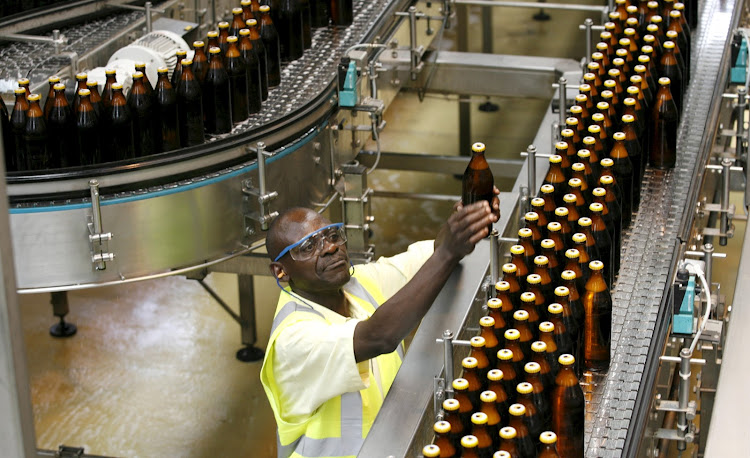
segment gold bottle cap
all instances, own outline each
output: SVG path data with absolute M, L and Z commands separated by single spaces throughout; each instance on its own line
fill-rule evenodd
M 243 10 L 243 9 L 239 7 L 236 7 L 232 9 L 232 14 L 235 15 L 242 14 Z
M 568 209 L 564 207 L 557 207 L 555 210 L 555 215 L 560 217 L 564 217 L 568 215 Z
M 487 390 L 489 391 L 483 391 L 480 395 L 480 400 L 484 402 L 488 402 L 491 403 L 496 402 L 497 398 L 497 394 L 493 391 Z
M 597 104 L 597 109 L 601 110 L 599 111 L 604 111 L 608 110 L 610 106 L 608 102 L 602 101 L 598 103 Z
M 443 403 L 442 405 L 444 410 L 449 411 L 455 411 L 459 410 L 459 403 L 457 400 L 453 399 L 446 399 Z
M 508 291 L 510 288 L 510 284 L 506 281 L 500 281 L 495 284 L 495 289 L 498 291 Z
M 25 94 L 26 92 L 25 88 L 21 87 L 14 89 L 14 93 L 17 94 Z
M 217 54 L 221 53 L 221 49 L 218 47 L 211 47 L 209 50 L 209 54 Z
M 566 118 L 566 125 L 571 127 L 576 126 L 579 124 L 578 119 L 574 117 L 570 117 Z M 563 129 L 566 130 L 571 130 L 572 132 L 572 129 Z
M 604 115 L 601 113 L 594 113 L 592 116 L 592 120 L 595 122 L 600 122 L 604 121 Z M 607 102 L 603 102 L 601 103 L 605 103 Z
M 625 38 L 621 38 L 618 43 L 625 48 L 629 47 L 631 45 L 631 41 L 629 38 L 623 37 Z
M 545 431 L 540 434 L 540 439 L 539 437 L 540 442 L 546 445 L 548 445 L 555 444 L 557 440 L 557 437 L 555 433 L 551 431 Z
M 464 448 L 476 448 L 478 445 L 478 440 L 475 436 L 471 435 L 467 435 L 462 437 L 461 442 L 460 440 L 461 444 Z
M 556 154 L 554 154 L 550 156 L 549 161 L 551 163 L 561 163 L 562 161 L 562 157 Z
M 567 354 L 563 354 L 558 358 L 558 362 L 562 365 L 567 366 L 569 366 L 575 363 L 575 359 L 573 355 Z
M 436 433 L 445 434 L 449 433 L 451 429 L 450 425 L 451 424 L 446 421 L 439 421 L 434 424 L 433 429 Z
M 523 310 L 518 310 L 514 312 L 513 317 L 515 321 L 527 321 L 529 317 L 529 315 L 527 311 Z M 533 293 L 523 293 L 522 296 L 526 294 L 533 295 Z M 523 301 L 525 302 L 529 302 L 531 301 L 525 300 Z M 528 295 L 527 298 L 528 300 Z
M 580 254 L 578 250 L 574 248 L 572 248 L 565 251 L 565 256 L 570 259 L 575 259 L 579 258 Z
M 479 322 L 480 326 L 485 327 L 494 327 L 495 323 L 495 322 L 494 318 L 487 316 L 480 318 Z
M 544 194 L 549 194 L 554 193 L 554 186 L 549 184 L 546 184 L 541 186 L 541 192 Z
M 567 287 L 563 286 L 559 286 L 554 289 L 555 296 L 562 297 L 568 296 L 569 294 L 569 290 Z
M 554 249 L 555 247 L 555 243 L 553 240 L 549 239 L 543 239 L 541 243 L 541 247 L 545 249 Z
M 531 274 L 527 276 L 527 283 L 530 284 L 540 284 L 541 282 L 541 276 L 537 274 Z M 527 302 L 534 302 L 536 298 L 535 297 L 534 293 L 529 293 L 528 294 L 532 294 L 534 296 L 528 301 L 524 301 Z M 528 293 L 523 293 L 522 296 L 523 299 L 523 294 L 527 294 Z M 529 298 L 529 296 L 526 297 Z
M 577 172 L 581 171 L 585 171 L 585 165 L 581 163 L 574 163 L 571 168 L 572 168 L 573 171 L 577 171 Z
M 134 68 L 137 70 L 141 71 L 145 71 L 146 64 L 143 62 L 137 62 L 134 64 Z
M 547 346 L 545 342 L 541 341 L 537 341 L 533 343 L 532 342 L 531 350 L 537 353 L 545 353 L 547 349 Z M 540 331 L 545 332 L 549 332 L 547 331 L 543 331 L 541 326 L 547 323 L 551 325 L 553 324 L 549 322 L 543 322 L 539 324 Z
M 228 22 L 224 21 L 220 22 L 218 24 L 219 29 L 228 29 L 230 25 Z
M 522 255 L 526 252 L 525 251 L 524 247 L 520 245 L 512 245 L 510 249 L 510 253 L 514 255 Z
M 114 75 L 116 74 L 116 70 L 114 69 L 105 69 L 105 74 L 108 75 Z M 179 54 L 179 51 L 178 52 Z
M 606 185 L 612 184 L 614 181 L 612 177 L 608 175 L 607 175 L 600 177 L 600 183 Z
M 615 81 L 611 79 L 608 79 L 603 82 L 604 86 L 608 88 L 614 88 L 616 87 L 616 83 Z
M 582 107 L 578 105 L 574 105 L 570 107 L 570 110 L 572 114 L 578 114 L 582 113 Z
M 254 28 L 257 24 L 257 20 L 255 19 L 249 19 L 246 21 L 246 25 L 252 28 L 253 26 Z
M 591 154 L 589 149 L 579 149 L 576 154 L 580 158 L 584 158 L 582 159 L 590 158 L 590 156 Z
M 591 204 L 590 204 L 589 208 L 591 212 L 599 213 L 603 211 L 603 206 L 601 203 L 597 203 L 595 202 Z
M 646 29 L 649 33 L 650 34 L 656 34 L 659 30 L 658 25 L 651 23 L 646 28 Z
M 561 275 L 561 279 L 568 281 L 574 280 L 576 279 L 576 275 L 574 271 L 570 270 L 564 270 Z M 597 188 L 600 189 L 602 188 Z
M 53 90 L 58 91 L 65 90 L 66 87 L 65 84 L 59 83 L 53 85 Z M 80 92 L 79 90 L 79 94 L 80 96 Z M 89 89 L 84 89 L 87 90 Z M 90 89 L 89 92 L 90 94 Z M 83 88 L 82 90 L 84 90 Z
M 218 31 L 210 31 L 208 32 L 207 33 L 207 37 L 210 38 L 217 38 L 219 34 Z M 178 51 L 178 56 L 180 52 L 181 51 Z M 184 50 L 183 53 L 185 53 Z
M 488 300 L 487 304 L 488 308 L 493 309 L 500 309 L 502 306 L 502 300 L 497 298 L 492 298 Z
M 584 94 L 579 94 L 575 96 L 576 103 L 577 102 L 583 104 L 585 104 L 586 103 L 588 99 L 586 95 Z
M 205 46 L 205 43 L 202 41 L 194 41 L 193 46 L 195 48 L 200 48 Z
M 192 65 L 193 62 L 192 59 L 182 59 L 181 64 L 184 66 L 188 66 Z
M 27 98 L 29 102 L 38 101 L 39 101 L 41 97 L 40 96 L 39 94 L 32 93 Z
M 671 82 L 670 78 L 666 77 L 660 77 L 658 81 L 659 84 L 663 86 L 669 85 Z
M 583 79 L 586 81 L 593 81 L 596 79 L 596 75 L 593 73 L 586 73 L 583 75 Z M 588 65 L 595 64 L 596 64 L 596 62 L 592 62 L 592 63 Z M 586 84 L 590 86 L 588 83 Z
M 660 15 L 655 15 L 651 17 L 650 22 L 654 24 L 656 24 L 661 23 L 663 19 L 662 18 Z
M 646 66 L 641 64 L 639 64 L 634 67 L 634 70 L 638 73 L 645 73 L 646 71 Z M 647 62 L 651 59 L 647 56 L 638 56 L 640 61 L 640 57 L 645 57 Z M 633 75 L 635 76 L 639 76 L 640 78 L 640 75 Z M 631 80 L 632 82 L 632 78 L 631 76 Z
M 585 243 L 587 239 L 586 235 L 582 233 L 577 233 L 573 235 L 572 240 L 577 243 Z M 585 224 L 581 224 L 580 218 L 579 220 L 579 225 L 585 226 Z
M 523 238 L 527 238 L 532 237 L 532 233 L 531 229 L 527 228 L 520 228 L 518 232 L 519 237 Z
M 86 80 L 88 76 L 87 77 L 87 73 L 83 73 L 83 72 L 75 75 L 76 80 L 82 81 L 80 80 Z M 21 80 L 19 80 L 19 84 L 21 84 Z
M 244 37 L 245 36 L 249 36 L 250 34 L 250 30 L 244 28 L 239 31 L 239 35 Z
M 507 426 L 509 427 L 505 427 L 501 428 L 500 433 L 499 432 L 501 438 L 507 440 L 511 440 L 515 438 L 517 434 L 515 428 L 511 427 Z
M 681 12 L 677 9 L 671 10 L 669 14 L 671 18 L 680 18 L 681 16 Z M 680 3 L 676 4 L 675 3 L 675 8 L 678 4 Z
M 602 270 L 604 266 L 602 262 L 597 260 L 596 260 L 589 262 L 589 267 L 590 269 L 595 271 Z
M 610 158 L 604 158 L 600 161 L 600 165 L 605 168 L 612 167 L 614 164 L 613 160 Z
M 633 115 L 627 114 L 622 116 L 622 121 L 625 123 L 631 123 L 635 121 L 635 119 Z
M 620 70 L 615 68 L 613 68 L 608 71 L 608 75 L 613 77 L 619 77 L 620 73 Z
M 234 43 L 238 41 L 238 37 L 234 36 L 230 36 L 227 38 L 227 42 L 230 43 Z
M 52 76 L 48 78 L 49 83 L 55 84 L 56 83 L 60 82 L 60 78 L 57 76 Z
M 650 54 L 652 54 L 654 50 L 652 46 L 650 45 L 646 45 L 642 46 L 641 50 L 643 54 L 641 55 L 644 55 L 650 59 Z M 644 37 L 644 41 L 649 42 L 654 42 L 655 40 L 654 36 L 649 34 Z
M 489 380 L 494 381 L 500 381 L 502 380 L 504 375 L 502 371 L 498 369 L 493 369 L 488 372 L 487 377 Z
M 584 136 L 583 143 L 586 145 L 595 145 L 596 141 L 594 137 L 590 136 L 586 136 L 585 138 Z M 596 127 L 598 128 L 600 126 L 593 125 L 591 126 L 588 127 Z
M 591 226 L 592 224 L 592 222 L 590 218 L 586 217 L 580 217 L 578 221 L 578 225 L 584 227 Z
M 572 129 L 568 128 L 566 128 L 561 130 L 561 136 L 568 139 L 574 137 L 575 133 Z M 572 119 L 576 122 L 574 123 L 577 124 L 577 119 L 575 118 L 567 118 Z M 563 142 L 566 143 L 567 145 L 567 142 Z
M 467 357 L 462 360 L 462 367 L 470 369 L 476 368 L 478 364 L 478 362 L 476 358 L 471 357 Z
M 591 86 L 588 84 L 583 83 L 585 84 L 579 84 L 579 91 L 584 92 L 588 92 L 591 90 Z
M 136 72 L 131 75 L 134 80 L 137 79 L 143 78 L 143 73 L 139 71 Z
M 627 106 L 635 106 L 636 104 L 636 99 L 631 97 L 627 97 L 629 98 L 624 99 L 623 104 Z
M 476 425 L 482 425 L 487 423 L 488 419 L 486 414 L 482 412 L 476 412 L 471 415 L 471 422 Z
M 561 224 L 557 222 L 550 222 L 547 226 L 548 231 L 555 232 L 560 231 L 561 229 Z M 566 212 L 567 210 L 567 209 L 563 207 L 562 207 Z
M 606 190 L 605 192 L 604 188 L 598 187 L 593 189 L 592 194 L 597 197 L 601 197 L 606 195 Z
M 529 394 L 533 392 L 533 388 L 531 384 L 527 382 L 523 382 L 518 384 L 516 389 L 518 393 L 523 394 Z
M 509 329 L 505 331 L 504 336 L 506 340 L 518 340 L 520 337 L 520 333 L 518 330 L 514 329 Z
M 507 361 L 512 359 L 513 357 L 513 352 L 509 349 L 502 349 L 497 352 L 497 358 L 500 360 Z
M 518 417 L 523 416 L 525 415 L 526 411 L 525 407 L 521 404 L 514 404 L 509 407 L 509 411 L 510 415 Z
M 548 264 L 548 259 L 547 257 L 543 255 L 538 255 L 540 256 L 535 256 L 534 260 L 534 264 L 538 266 L 544 266 Z
M 612 62 L 616 67 L 620 67 L 625 65 L 625 61 L 624 57 L 628 56 L 627 55 L 627 50 L 620 48 L 615 52 L 618 57 L 614 58 Z
M 675 47 L 675 46 L 674 42 L 670 41 L 666 41 L 663 43 L 663 47 L 666 49 L 674 49 Z
M 557 303 L 551 303 L 548 307 L 548 312 L 554 315 L 560 314 L 563 312 L 563 308 L 561 304 Z
M 89 87 L 93 87 L 96 86 L 98 89 L 98 82 L 94 80 L 88 80 L 86 84 L 88 88 Z
M 439 457 L 441 452 L 439 447 L 438 446 L 433 444 L 430 444 L 423 447 L 422 454 L 425 458 L 430 458 Z
M 607 30 L 603 30 L 605 31 L 600 32 L 600 38 L 605 42 L 610 40 L 612 36 L 611 32 Z
M 79 90 L 79 96 L 83 97 L 86 96 L 90 96 L 91 92 L 89 89 L 83 89 Z M 57 85 L 55 85 L 55 89 L 58 90 Z M 64 89 L 64 85 L 62 88 L 58 88 L 60 89 Z
M 556 142 L 555 146 L 556 150 L 563 150 L 561 151 L 567 150 L 568 146 L 567 142 L 561 141 L 557 142 Z
M 669 30 L 664 34 L 671 40 L 669 41 L 674 41 L 678 36 L 678 32 L 673 30 Z
M 464 390 L 468 390 L 469 384 L 467 380 L 463 378 L 458 378 L 454 380 L 453 379 L 452 385 L 455 390 L 463 391 Z
M 622 132 L 615 132 L 613 135 L 613 139 L 617 141 L 621 141 L 625 140 L 626 137 L 624 133 Z
M 582 181 L 578 178 L 572 178 L 568 181 L 568 185 L 573 188 L 577 188 L 581 186 L 582 185 Z
M 535 373 L 539 373 L 541 369 L 539 364 L 535 362 L 529 362 L 525 364 L 524 369 L 526 373 L 534 374 Z M 543 344 L 545 344 L 542 342 L 538 342 Z M 533 343 L 532 346 L 533 348 Z
M 616 11 L 612 11 L 614 12 L 610 12 L 608 15 L 610 19 L 619 19 L 620 17 L 620 13 Z
M 241 6 L 250 6 L 252 4 L 252 0 L 241 0 L 240 3 Z
M 628 18 L 628 19 L 625 24 L 629 26 L 624 30 L 624 35 L 626 35 L 630 37 L 634 36 L 636 32 L 634 28 L 630 26 L 633 25 L 637 25 L 638 21 L 634 18 Z M 631 21 L 631 19 L 635 19 L 635 21 Z M 629 43 L 628 46 L 630 45 Z
M 601 51 L 605 51 L 608 50 L 608 46 L 607 43 L 603 42 L 598 42 L 596 45 L 596 49 Z
M 569 203 L 574 203 L 576 202 L 576 198 L 574 194 L 565 194 L 563 198 L 564 202 Z
M 111 86 L 112 89 L 115 90 L 121 90 L 123 89 L 123 85 L 120 83 L 113 83 Z
M 673 6 L 674 10 L 682 11 L 685 7 L 684 3 L 680 2 L 675 2 Z
M 587 68 L 593 72 L 587 72 L 587 74 L 591 74 L 595 77 L 594 73 L 596 73 L 593 71 L 598 71 L 600 67 L 599 63 L 595 61 L 594 61 L 587 63 Z M 592 54 L 592 58 L 596 59 L 598 58 L 599 59 L 603 58 L 603 54 L 600 52 L 596 52 Z M 584 78 L 585 80 L 585 76 L 584 74 Z
M 658 2 L 654 0 L 651 0 L 647 2 L 647 7 L 651 9 L 656 9 L 659 7 L 659 3 Z
M 501 451 L 497 451 L 493 454 L 492 458 L 512 458 L 511 454 L 509 452 L 502 450 Z
M 548 321 L 545 321 L 541 323 L 540 322 L 539 329 L 542 333 L 543 332 L 549 333 L 554 331 L 554 324 Z M 546 350 L 546 343 L 545 345 L 545 352 Z M 532 350 L 533 348 L 533 344 L 532 344 Z M 561 304 L 556 304 L 559 305 Z
M 266 5 L 262 5 L 261 7 L 260 5 L 259 11 L 265 13 L 270 11 L 270 7 Z
M 524 216 L 525 220 L 528 221 L 538 221 L 539 217 L 537 213 L 532 211 L 533 212 L 527 212 Z
M 483 337 L 479 336 L 475 336 L 470 339 L 470 343 L 473 348 L 481 348 L 485 346 L 485 340 Z
M 477 142 L 472 145 L 472 151 L 477 153 L 486 151 L 485 150 L 485 144 L 480 142 Z
M 531 200 L 531 206 L 534 207 L 544 207 L 545 203 L 544 199 L 542 198 L 536 197 Z M 535 212 L 533 213 L 538 213 L 536 212 Z

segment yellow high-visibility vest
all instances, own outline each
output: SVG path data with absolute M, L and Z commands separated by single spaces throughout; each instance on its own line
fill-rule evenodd
M 293 423 L 286 421 L 281 416 L 279 399 L 282 395 L 275 380 L 273 368 L 275 340 L 285 328 L 302 321 L 321 321 L 331 324 L 322 314 L 288 294 L 282 293 L 279 299 L 261 372 L 261 381 L 272 408 L 278 428 L 278 458 L 356 457 L 403 360 L 403 347 L 400 343 L 396 351 L 376 357 L 382 389 L 382 395 L 371 369 L 369 387 L 356 392 L 349 392 L 325 401 L 309 418 Z M 355 274 L 343 288 L 350 298 L 371 315 L 384 300 L 379 288 L 371 280 Z

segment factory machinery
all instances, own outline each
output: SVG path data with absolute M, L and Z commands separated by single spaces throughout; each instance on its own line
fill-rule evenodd
M 382 115 L 400 90 L 488 96 L 547 97 L 551 103 L 532 145 L 516 159 L 489 159 L 495 177 L 517 178 L 512 190 L 501 194 L 501 218 L 492 237 L 480 243 L 445 286 L 414 337 L 402 367 L 359 456 L 417 456 L 432 439 L 432 426 L 460 365 L 508 249 L 544 175 L 561 121 L 582 77 L 582 62 L 566 59 L 467 53 L 468 8 L 539 7 L 536 3 L 475 0 L 357 0 L 353 25 L 315 30 L 312 49 L 282 69 L 282 86 L 272 91 L 262 111 L 223 135 L 210 137 L 204 144 L 128 161 L 56 170 L 8 173 L 7 188 L 14 267 L 19 294 L 52 292 L 54 312 L 62 321 L 51 330 L 57 336 L 75 332 L 64 320 L 67 309 L 66 291 L 181 274 L 198 281 L 223 303 L 201 280 L 212 270 L 240 274 L 240 314 L 229 311 L 242 327 L 241 360 L 255 360 L 263 356 L 255 344 L 252 275 L 267 274 L 263 233 L 280 210 L 299 205 L 326 210 L 345 222 L 350 254 L 356 261 L 368 262 L 375 252 L 369 238 L 370 200 L 384 194 L 367 186 L 368 170 L 375 167 L 457 174 L 466 166 L 463 158 L 386 153 L 379 150 L 379 138 L 387 128 Z M 712 277 L 712 266 L 724 261 L 721 247 L 734 235 L 732 220 L 744 219 L 744 212 L 730 203 L 730 190 L 745 186 L 747 152 L 745 73 L 747 55 L 741 2 L 701 1 L 697 28 L 693 32 L 693 74 L 679 131 L 677 168 L 667 171 L 647 170 L 640 209 L 624 240 L 621 271 L 613 291 L 612 362 L 607 374 L 582 378 L 587 403 L 586 432 L 587 456 L 665 456 L 670 448 L 697 456 L 749 456 L 737 410 L 745 373 L 741 328 L 748 312 L 727 302 L 722 284 L 734 284 L 734 278 Z M 141 2 L 79 0 L 0 18 L 0 79 L 31 78 L 33 92 L 46 92 L 47 77 L 57 74 L 71 82 L 75 72 L 111 66 L 130 70 L 132 61 L 145 61 L 152 67 L 175 64 L 174 51 L 200 38 L 236 4 L 217 0 Z M 612 6 L 544 3 L 544 8 L 590 11 L 592 17 L 579 26 L 590 57 L 593 41 Z M 449 27 L 457 30 L 459 52 L 436 52 L 434 45 Z M 468 104 L 460 104 L 461 146 L 470 146 Z M 749 275 L 747 244 L 743 249 L 738 277 Z M 491 44 L 492 24 L 483 13 L 483 41 Z M 738 280 L 734 298 L 743 298 L 749 286 Z M 354 64 L 339 69 L 340 58 L 346 56 Z M 377 150 L 363 150 L 370 138 Z M 729 361 L 733 370 L 719 371 Z

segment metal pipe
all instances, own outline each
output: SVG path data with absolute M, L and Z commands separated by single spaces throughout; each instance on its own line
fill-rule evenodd
M 490 235 L 490 254 L 491 280 L 492 282 L 490 290 L 492 292 L 495 284 L 499 281 L 500 263 L 500 257 L 498 240 L 499 234 L 498 230 L 493 229 Z
M 145 11 L 146 29 L 148 33 L 152 32 L 153 29 L 152 24 L 152 19 L 151 15 L 152 11 L 152 6 L 153 6 L 152 2 L 145 2 Z
M 607 0 L 607 6 L 608 12 L 612 12 L 615 11 L 614 0 Z
M 535 2 L 526 3 L 522 2 L 510 1 L 478 0 L 454 0 L 454 4 L 458 5 L 479 6 L 502 7 L 527 8 L 537 9 L 538 8 L 577 11 L 592 11 L 606 13 L 607 9 L 603 6 L 575 4 Z
M 532 144 L 527 147 L 528 160 L 527 175 L 527 183 L 528 187 L 529 197 L 536 192 L 536 147 Z
M 563 77 L 560 77 L 558 82 L 559 112 L 559 125 L 561 129 L 565 125 L 566 118 L 566 103 L 567 79 Z
M 722 184 L 721 207 L 720 232 L 722 234 L 719 239 L 720 246 L 726 246 L 728 240 L 727 233 L 729 229 L 729 215 L 728 211 L 729 209 L 730 187 L 730 168 L 733 162 L 731 159 L 725 158 L 720 161 L 723 169 L 722 174 Z
M 94 234 L 102 234 L 102 222 L 100 202 L 100 196 L 98 179 L 93 179 L 89 181 L 92 209 L 92 221 L 94 230 Z M 96 270 L 106 270 L 106 263 L 102 260 L 100 260 L 95 263 Z M 102 253 L 94 253 L 98 255 Z
M 738 96 L 738 100 L 737 105 L 738 111 L 736 135 L 736 151 L 735 158 L 738 160 L 743 160 L 744 152 L 744 139 L 745 135 L 744 116 L 746 105 L 746 98 L 747 92 L 745 88 L 740 88 L 737 90 Z
M 679 375 L 680 377 L 678 393 L 678 404 L 680 409 L 687 409 L 689 400 L 691 370 L 690 363 L 691 351 L 687 348 L 682 348 L 680 352 L 680 366 Z M 679 436 L 684 438 L 688 431 L 687 416 L 685 412 L 678 412 L 677 427 Z M 686 441 L 678 441 L 677 446 L 678 450 L 682 451 L 686 449 Z
M 454 335 L 450 330 L 446 330 L 443 332 L 444 354 L 445 389 L 446 395 L 446 399 L 452 399 L 453 395 L 452 382 L 454 378 L 454 374 L 453 370 L 454 366 L 453 359 L 453 341 Z
M 592 32 L 593 20 L 590 18 L 586 18 L 584 22 L 585 32 L 586 51 L 584 56 L 586 65 L 583 70 L 585 74 L 587 70 L 587 65 L 591 62 L 592 48 Z
M 453 195 L 428 194 L 424 193 L 402 192 L 385 191 L 378 190 L 374 190 L 371 195 L 378 198 L 393 198 L 410 199 L 432 201 L 457 202 L 461 199 L 461 196 Z
M 15 41 L 37 43 L 54 43 L 55 37 L 45 37 L 32 35 L 11 33 L 9 34 L 0 34 L 0 39 Z
M 258 172 L 259 178 L 259 192 L 262 196 L 266 194 L 266 178 L 265 149 L 266 147 L 264 142 L 257 142 L 256 146 L 257 146 L 256 152 L 257 154 Z
M 411 80 L 416 82 L 417 76 L 418 57 L 417 44 L 417 27 L 416 23 L 417 19 L 417 11 L 415 6 L 410 6 L 408 10 L 410 25 L 409 23 L 410 31 L 410 47 L 411 57 L 410 64 Z
M 709 290 L 707 293 L 710 297 L 711 293 L 712 283 L 712 269 L 714 248 L 712 243 L 707 243 L 702 246 L 704 254 L 703 258 L 705 265 L 705 274 L 706 280 Z M 714 308 L 711 313 L 715 313 L 718 301 L 712 301 Z

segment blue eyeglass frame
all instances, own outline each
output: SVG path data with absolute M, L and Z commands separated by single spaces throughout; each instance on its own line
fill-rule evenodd
M 335 223 L 323 227 L 305 236 L 298 241 L 284 248 L 274 260 L 276 262 L 293 249 L 300 245 L 312 237 L 321 232 L 327 229 L 334 227 L 340 229 L 345 225 L 342 223 Z

